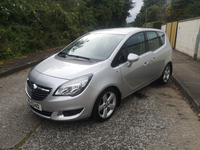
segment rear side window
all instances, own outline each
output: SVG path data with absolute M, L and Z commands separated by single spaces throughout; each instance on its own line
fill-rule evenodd
M 146 32 L 147 39 L 149 47 L 149 51 L 154 51 L 160 47 L 159 38 L 156 33 L 157 32 Z
M 165 34 L 162 32 L 157 32 L 157 33 L 161 40 L 161 45 L 164 45 L 165 41 Z

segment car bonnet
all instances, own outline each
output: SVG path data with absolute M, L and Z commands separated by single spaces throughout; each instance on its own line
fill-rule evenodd
M 92 62 L 84 60 L 79 60 L 75 58 L 72 59 L 60 58 L 56 55 L 54 55 L 50 57 L 43 61 L 34 68 L 36 70 L 41 73 L 49 76 L 58 78 L 67 79 L 69 80 L 74 78 L 89 74 L 91 74 L 99 70 L 102 66 L 102 62 Z

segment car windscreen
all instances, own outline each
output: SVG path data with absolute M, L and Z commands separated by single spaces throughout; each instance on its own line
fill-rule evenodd
M 91 34 L 87 34 L 78 39 L 65 48 L 62 52 L 65 53 L 70 56 L 78 56 L 91 59 L 100 60 L 104 60 L 108 58 L 122 39 L 123 39 L 124 35 L 116 34 L 105 34 L 89 33 Z

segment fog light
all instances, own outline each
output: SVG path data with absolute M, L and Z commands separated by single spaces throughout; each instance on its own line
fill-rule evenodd
M 63 111 L 63 115 L 66 116 L 72 116 L 80 113 L 83 109 L 83 108 L 74 110 L 67 111 Z

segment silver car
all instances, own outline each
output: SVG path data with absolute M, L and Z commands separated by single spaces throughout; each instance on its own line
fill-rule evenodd
M 74 41 L 58 53 L 48 58 L 33 68 L 30 72 L 27 79 L 25 90 L 28 97 L 27 99 L 30 109 L 36 114 L 42 117 L 59 121 L 69 121 L 87 118 L 91 116 L 99 121 L 104 121 L 110 118 L 114 113 L 121 100 L 131 94 L 156 80 L 163 84 L 167 83 L 172 72 L 172 50 L 168 39 L 165 32 L 156 29 L 134 28 L 114 28 L 112 29 L 107 29 L 94 31 L 86 34 Z

